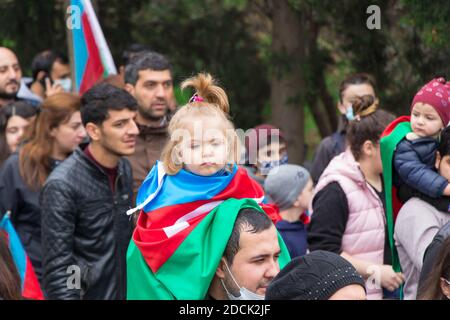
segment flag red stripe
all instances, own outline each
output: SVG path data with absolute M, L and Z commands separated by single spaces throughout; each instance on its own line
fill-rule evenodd
M 410 122 L 410 116 L 400 116 L 388 125 L 383 132 L 382 131 L 381 138 L 382 138 L 391 134 L 398 124 L 402 122 Z
M 24 283 L 22 291 L 22 295 L 23 297 L 28 299 L 43 300 L 44 298 L 43 294 L 41 289 L 36 275 L 32 267 L 31 262 L 28 256 L 27 257 L 25 276 Z

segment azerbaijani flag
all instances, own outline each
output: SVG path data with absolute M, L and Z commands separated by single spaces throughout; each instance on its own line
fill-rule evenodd
M 9 241 L 9 245 L 12 256 L 21 280 L 22 290 L 22 296 L 28 299 L 43 300 L 44 298 L 43 294 L 33 268 L 29 259 L 14 228 L 10 219 L 9 214 L 5 214 L 0 222 L 0 230 L 5 232 Z
M 235 165 L 231 172 L 207 177 L 196 175 L 183 169 L 174 176 L 166 175 L 162 163 L 158 161 L 140 187 L 137 197 L 138 210 L 141 210 L 136 227 L 127 254 L 127 299 L 203 299 L 207 291 L 232 230 L 239 208 L 251 207 L 267 214 L 274 221 L 278 221 L 280 217 L 273 207 L 263 204 L 264 194 L 262 187 L 248 176 L 246 170 Z M 280 258 L 280 268 L 290 259 L 283 242 L 279 236 L 280 245 L 283 254 Z
M 397 215 L 402 205 L 397 196 L 397 189 L 392 185 L 393 177 L 393 159 L 394 153 L 399 142 L 404 139 L 407 134 L 411 132 L 410 117 L 408 116 L 401 116 L 392 122 L 382 133 L 380 143 L 381 148 L 380 148 L 382 163 L 384 187 L 386 207 L 386 217 L 389 241 L 392 257 L 392 265 L 395 272 L 400 272 L 401 268 L 396 248 L 393 237 L 394 233 L 394 226 Z
M 76 91 L 82 94 L 95 84 L 98 80 L 111 74 L 116 74 L 117 72 L 114 62 L 90 0 L 71 0 L 71 5 L 78 7 L 81 17 L 81 23 L 80 28 L 72 28 L 73 57 L 74 71 L 74 75 Z

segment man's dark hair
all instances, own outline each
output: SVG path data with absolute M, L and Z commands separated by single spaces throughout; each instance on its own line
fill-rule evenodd
M 124 66 L 128 65 L 132 58 L 138 54 L 144 52 L 152 51 L 151 47 L 148 45 L 138 43 L 134 43 L 130 45 L 123 51 L 122 56 L 122 65 Z
M 57 61 L 62 64 L 67 65 L 69 64 L 69 60 L 67 56 L 63 53 L 50 50 L 46 50 L 39 53 L 34 57 L 31 65 L 33 81 L 37 81 L 37 76 L 39 72 L 44 71 L 48 77 L 49 76 L 54 63 Z
M 168 69 L 172 75 L 172 67 L 170 63 L 166 57 L 161 54 L 152 51 L 150 52 L 143 52 L 138 54 L 132 58 L 130 62 L 126 65 L 125 70 L 125 82 L 135 86 L 139 78 L 139 71 L 146 70 L 163 71 Z
M 450 155 L 450 127 L 445 127 L 441 132 L 440 138 L 440 142 L 438 148 L 439 153 L 441 157 L 443 157 L 447 155 Z
M 90 122 L 100 126 L 108 117 L 108 110 L 114 110 L 119 111 L 125 109 L 136 111 L 138 106 L 136 100 L 125 90 L 106 83 L 102 83 L 94 86 L 86 92 L 84 94 L 81 99 L 81 116 L 84 127 L 85 125 Z
M 341 82 L 339 89 L 339 97 L 341 104 L 343 101 L 343 92 L 351 85 L 367 84 L 371 86 L 372 86 L 375 92 L 375 88 L 376 84 L 374 78 L 370 75 L 366 73 L 356 73 L 349 76 Z
M 49 50 L 46 50 L 39 53 L 33 58 L 31 66 L 33 81 L 35 81 L 39 72 L 43 71 L 48 75 L 55 58 L 55 55 L 53 51 Z
M 68 57 L 64 54 L 60 52 L 55 52 L 54 55 L 53 60 L 51 64 L 51 68 L 52 68 L 54 63 L 57 62 L 58 62 L 62 64 L 67 65 L 70 63 Z
M 240 248 L 240 236 L 242 231 L 253 233 L 259 233 L 270 228 L 273 224 L 269 217 L 264 213 L 254 209 L 250 208 L 246 208 L 239 211 L 230 237 L 224 252 L 225 257 L 227 261 L 230 265 L 232 264 L 235 256 Z

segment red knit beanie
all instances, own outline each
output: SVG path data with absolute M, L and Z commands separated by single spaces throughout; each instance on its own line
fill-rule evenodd
M 442 121 L 444 126 L 448 126 L 450 119 L 450 82 L 446 82 L 446 80 L 442 77 L 431 80 L 419 90 L 415 96 L 411 105 L 411 111 L 416 103 L 423 103 L 431 105 L 436 111 L 439 115 Z

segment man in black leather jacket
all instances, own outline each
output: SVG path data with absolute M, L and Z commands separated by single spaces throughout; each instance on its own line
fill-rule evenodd
M 43 282 L 44 295 L 49 299 L 126 299 L 126 253 L 132 231 L 132 223 L 125 211 L 132 206 L 132 176 L 130 164 L 123 156 L 133 154 L 135 147 L 135 140 L 139 130 L 134 121 L 136 115 L 137 105 L 133 97 L 124 90 L 116 88 L 108 84 L 95 85 L 82 96 L 81 117 L 90 139 L 90 143 L 82 145 L 51 174 L 45 184 L 40 197 L 42 212 Z

